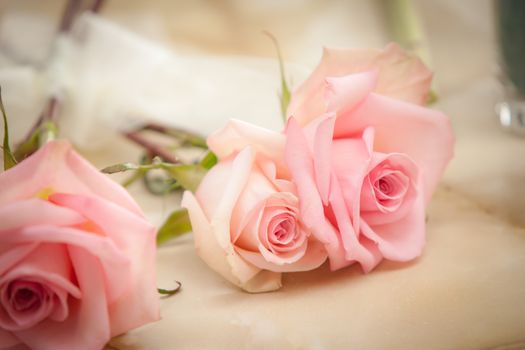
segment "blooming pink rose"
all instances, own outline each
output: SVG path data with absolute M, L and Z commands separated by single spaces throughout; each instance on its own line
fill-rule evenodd
M 134 328 L 159 319 L 159 300 L 156 290 L 155 255 L 155 228 L 146 222 L 140 209 L 124 189 L 110 180 L 73 151 L 69 143 L 62 141 L 55 141 L 47 144 L 33 155 L 0 175 L 0 350 L 19 344 L 24 344 L 32 349 L 68 350 L 73 349 L 102 349 L 110 338 Z
M 194 195 L 189 192 L 184 193 L 183 206 L 188 209 L 195 237 L 195 243 L 198 254 L 209 266 L 231 282 L 250 292 L 261 292 L 274 290 L 281 287 L 281 272 L 312 270 L 322 264 L 326 259 L 326 253 L 323 246 L 310 233 L 303 224 L 299 212 L 299 205 L 295 187 L 286 177 L 287 169 L 282 167 L 284 163 L 284 135 L 266 130 L 237 121 L 231 121 L 227 127 L 210 136 L 208 143 L 210 147 L 220 158 L 220 162 L 208 172 Z
M 286 160 L 301 200 L 301 214 L 306 224 L 327 249 L 332 269 L 337 269 L 359 261 L 365 271 L 369 271 L 384 258 L 397 261 L 408 261 L 420 255 L 425 241 L 425 208 L 452 154 L 453 136 L 448 118 L 440 112 L 425 108 L 410 102 L 422 103 L 428 91 L 430 72 L 417 60 L 406 55 L 396 46 L 391 45 L 376 55 L 367 54 L 363 51 L 326 50 L 321 64 L 293 95 L 289 111 L 290 118 L 286 131 Z

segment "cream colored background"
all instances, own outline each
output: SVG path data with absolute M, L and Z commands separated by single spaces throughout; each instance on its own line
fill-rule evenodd
M 518 349 L 525 348 L 525 141 L 503 133 L 498 129 L 493 104 L 501 97 L 497 80 L 492 29 L 491 3 L 487 1 L 415 0 L 429 40 L 440 100 L 436 106 L 451 115 L 457 138 L 456 156 L 428 210 L 428 243 L 424 255 L 416 262 L 406 265 L 384 263 L 373 273 L 363 277 L 356 266 L 331 274 L 325 267 L 315 272 L 286 275 L 283 290 L 272 294 L 252 295 L 241 292 L 213 273 L 195 256 L 190 235 L 158 249 L 159 286 L 170 288 L 174 279 L 183 282 L 183 292 L 162 301 L 163 320 L 114 339 L 107 348 L 120 349 Z M 279 39 L 287 60 L 311 67 L 317 62 L 322 46 L 383 46 L 389 39 L 379 1 L 268 0 L 168 1 L 110 0 L 102 14 L 135 32 L 163 43 L 184 54 L 252 55 L 273 58 L 274 51 L 267 39 L 260 35 L 260 29 L 271 30 Z M 60 15 L 61 1 L 0 1 L 0 12 L 16 11 L 54 20 Z M 131 188 L 153 221 L 160 222 L 177 203 L 177 198 L 151 198 L 138 186 Z M 98 167 L 124 160 L 134 160 L 138 151 L 121 139 L 109 151 L 85 153 Z M 43 46 L 42 58 L 52 33 L 41 32 L 39 36 L 31 33 L 25 38 Z M 21 132 L 24 122 L 15 120 L 17 134 Z M 24 48 L 4 48 L 17 51 L 23 58 Z

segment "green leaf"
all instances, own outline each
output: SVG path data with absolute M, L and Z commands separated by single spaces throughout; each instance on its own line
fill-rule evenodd
M 31 136 L 17 147 L 14 152 L 14 156 L 15 158 L 20 160 L 25 158 L 37 150 L 39 146 L 39 137 L 40 133 L 37 129 Z
M 186 233 L 191 232 L 192 229 L 190 220 L 186 209 L 180 209 L 173 212 L 166 220 L 160 229 L 157 235 L 157 244 L 159 245 L 167 241 L 180 236 Z
M 181 290 L 182 284 L 178 281 L 174 281 L 177 283 L 177 287 L 173 289 L 167 289 L 157 288 L 159 294 L 160 294 L 164 296 L 171 296 L 175 294 Z
M 1 95 L 1 86 L 0 89 L 0 108 L 3 116 L 4 128 L 3 150 L 4 164 L 4 171 L 16 165 L 17 162 L 10 148 L 9 141 L 9 131 L 7 117 Z
M 286 114 L 287 109 L 290 102 L 291 97 L 291 93 L 285 78 L 285 72 L 283 60 L 281 50 L 278 42 L 276 38 L 270 33 L 266 31 L 262 32 L 269 37 L 273 42 L 277 52 L 279 64 L 281 84 L 281 92 L 279 96 L 280 100 L 282 116 L 285 122 L 287 117 Z
M 211 151 L 208 151 L 204 157 L 200 162 L 200 165 L 209 170 L 210 169 L 215 165 L 217 164 L 218 160 L 217 156 Z
M 195 192 L 198 186 L 208 170 L 203 166 L 199 164 L 195 165 L 183 164 L 163 164 L 163 168 L 184 188 L 193 192 Z

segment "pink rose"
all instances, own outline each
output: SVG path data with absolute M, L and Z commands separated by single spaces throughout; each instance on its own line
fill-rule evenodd
M 384 51 L 326 50 L 321 63 L 314 72 L 293 95 L 288 113 L 291 117 L 286 130 L 286 161 L 298 190 L 303 220 L 327 249 L 332 269 L 337 269 L 359 261 L 365 271 L 369 271 L 384 258 L 397 261 L 408 261 L 420 255 L 425 241 L 425 208 L 452 154 L 453 136 L 448 118 L 440 112 L 425 108 L 413 103 L 423 103 L 428 92 L 431 74 L 420 61 L 405 54 L 396 45 L 390 45 Z
M 110 180 L 73 151 L 69 143 L 62 141 L 55 141 L 47 144 L 33 155 L 0 175 L 0 350 L 22 343 L 32 349 L 102 349 L 110 338 L 142 325 L 159 319 L 159 300 L 156 289 L 155 258 L 155 228 L 146 222 L 140 209 L 124 189 Z
M 310 231 L 304 226 L 299 213 L 299 205 L 295 187 L 287 177 L 287 170 L 284 166 L 284 135 L 236 121 L 231 121 L 227 127 L 210 136 L 208 140 L 209 146 L 218 156 L 221 161 L 206 174 L 195 194 L 188 192 L 184 193 L 183 206 L 188 209 L 195 237 L 195 243 L 198 254 L 209 266 L 231 282 L 250 292 L 261 292 L 274 290 L 281 287 L 281 272 L 312 270 L 322 264 L 326 259 L 326 254 L 322 245 L 310 235 Z

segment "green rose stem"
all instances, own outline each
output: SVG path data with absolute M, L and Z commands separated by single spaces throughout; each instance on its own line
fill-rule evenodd
M 153 158 L 151 164 L 143 164 L 139 165 L 131 163 L 121 163 L 107 167 L 101 170 L 103 173 L 110 174 L 129 171 L 135 171 L 135 176 L 140 173 L 143 176 L 152 170 L 164 170 L 168 176 L 174 180 L 177 187 L 195 192 L 200 182 L 205 175 L 218 161 L 216 156 L 213 152 L 208 151 L 198 164 L 184 164 L 180 163 L 176 164 L 164 162 L 160 157 Z M 180 209 L 173 212 L 166 220 L 159 230 L 157 237 L 157 244 L 161 244 L 167 241 L 180 236 L 191 231 L 191 224 L 186 209 Z
M 412 1 L 413 0 L 383 0 L 384 7 L 386 14 L 387 23 L 394 40 L 400 44 L 403 47 L 419 56 L 426 64 L 430 64 L 430 54 L 427 48 L 425 36 L 416 10 Z
M 123 134 L 126 138 L 140 146 L 146 150 L 147 155 L 142 157 L 141 164 L 146 165 L 153 157 L 159 157 L 169 163 L 181 163 L 179 159 L 173 154 L 173 149 L 156 143 L 147 139 L 142 133 L 144 131 L 152 131 L 174 139 L 178 147 L 194 147 L 203 149 L 207 149 L 206 139 L 198 134 L 178 128 L 168 127 L 153 123 L 149 123 L 133 131 L 129 132 Z M 136 181 L 142 179 L 150 192 L 157 195 L 163 195 L 181 187 L 179 183 L 167 182 L 157 177 L 148 177 L 148 171 L 138 169 L 131 177 L 124 181 L 123 186 L 128 187 Z M 212 158 L 207 157 L 207 161 L 217 161 Z
M 10 148 L 9 133 L 8 121 L 3 102 L 1 95 L 1 86 L 0 89 L 0 108 L 2 113 L 4 126 L 3 151 L 4 171 L 16 165 L 17 163 L 16 159 L 12 152 Z
M 423 60 L 427 66 L 432 67 L 431 56 L 420 20 L 414 4 L 412 0 L 382 0 L 384 10 L 386 18 L 387 25 L 394 40 L 407 50 L 413 53 Z M 427 104 L 431 104 L 437 102 L 437 96 L 434 84 L 427 98 Z
M 291 97 L 291 93 L 285 78 L 285 72 L 283 59 L 280 47 L 278 42 L 274 35 L 267 31 L 263 31 L 264 35 L 268 36 L 273 43 L 276 50 L 278 59 L 279 65 L 281 84 L 281 92 L 279 96 L 282 116 L 285 123 L 287 118 L 286 113 L 287 108 L 289 104 Z
M 196 164 L 169 163 L 165 162 L 159 157 L 155 157 L 151 164 L 138 165 L 131 163 L 121 163 L 107 167 L 101 170 L 103 173 L 112 174 L 120 172 L 124 172 L 132 170 L 146 172 L 157 169 L 159 170 L 163 170 L 183 188 L 194 192 L 197 188 L 201 180 L 209 169 L 201 163 L 208 157 L 205 157 L 200 163 Z

